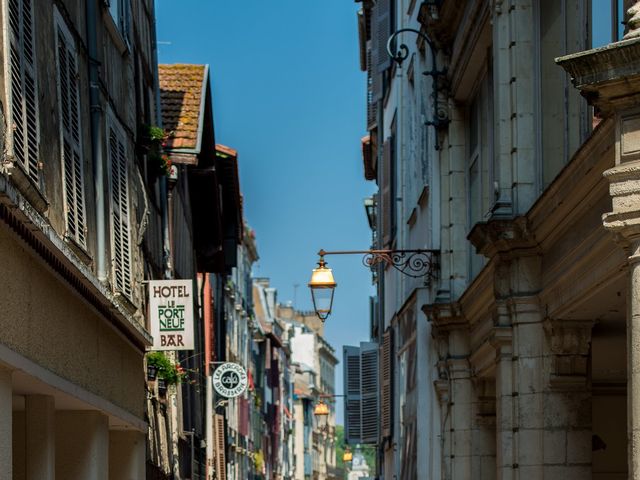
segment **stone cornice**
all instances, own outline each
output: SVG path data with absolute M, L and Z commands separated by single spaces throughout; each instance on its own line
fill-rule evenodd
M 637 105 L 640 100 L 640 59 L 640 37 L 634 37 L 607 45 L 603 47 L 556 58 L 556 63 L 566 70 L 572 78 L 572 83 L 590 103 L 598 108 L 606 115 L 616 109 Z
M 513 219 L 496 219 L 478 223 L 473 228 L 468 236 L 469 241 L 476 247 L 477 252 L 489 258 L 492 258 L 498 255 L 503 256 L 522 256 L 525 250 L 532 250 L 531 254 L 537 254 L 539 249 L 534 236 L 529 226 L 528 220 L 524 217 L 520 217 Z
M 463 329 L 468 327 L 468 323 L 462 312 L 458 302 L 442 304 L 426 304 L 421 307 L 422 310 L 432 324 L 434 330 L 438 333 L 448 332 L 454 330 Z

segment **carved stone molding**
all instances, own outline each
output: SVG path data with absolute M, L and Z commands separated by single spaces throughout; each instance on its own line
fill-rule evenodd
M 626 25 L 624 39 L 634 38 L 640 36 L 640 1 L 636 1 L 628 8 L 626 13 L 627 15 Z
M 633 35 L 625 36 L 625 40 L 606 45 L 606 46 L 557 58 L 556 62 L 570 74 L 573 84 L 588 101 L 592 105 L 598 108 L 602 114 L 609 114 L 616 110 L 632 107 L 638 104 L 640 97 L 640 37 L 635 29 Z
M 463 329 L 468 327 L 467 319 L 463 316 L 460 305 L 457 302 L 442 304 L 426 304 L 421 307 L 423 312 L 431 323 L 436 335 L 441 335 L 453 330 Z
M 551 388 L 564 390 L 571 389 L 585 389 L 588 377 L 588 360 L 593 326 L 595 322 L 591 320 L 572 320 L 546 319 L 544 325 L 545 331 L 548 337 L 552 358 L 549 382 Z
M 470 232 L 468 238 L 479 253 L 489 258 L 493 258 L 499 254 L 507 258 L 511 256 L 516 256 L 533 253 L 538 254 L 538 245 L 525 217 L 520 217 L 513 219 L 498 219 L 477 223 Z

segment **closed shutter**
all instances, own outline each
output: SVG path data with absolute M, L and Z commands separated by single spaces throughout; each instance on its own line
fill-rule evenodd
M 393 350 L 392 332 L 389 329 L 383 336 L 383 340 L 381 348 L 381 373 L 380 377 L 382 385 L 381 392 L 381 413 L 382 435 L 385 438 L 390 437 L 392 432 L 392 372 Z
M 110 174 L 111 220 L 112 224 L 111 237 L 113 282 L 116 290 L 131 300 L 132 285 L 131 243 L 129 209 L 129 188 L 126 141 L 126 137 L 122 128 L 114 117 L 110 115 L 108 126 L 108 155 L 110 166 Z
M 73 38 L 60 17 L 56 15 L 56 30 L 57 66 L 61 148 L 63 171 L 63 189 L 67 236 L 72 239 L 80 246 L 86 247 L 86 226 L 83 155 L 81 141 L 81 121 L 79 87 L 79 78 L 77 64 L 77 52 Z
M 360 361 L 360 348 L 352 346 L 343 346 L 344 371 L 343 380 L 344 380 L 345 404 L 345 442 L 349 444 L 355 444 L 362 443 L 361 412 L 361 383 L 360 376 L 361 372 Z
M 34 21 L 33 0 L 9 0 L 8 5 L 8 17 L 9 57 L 8 61 L 9 71 L 8 94 L 9 92 L 10 138 L 14 157 L 30 179 L 39 186 L 39 172 L 38 149 L 39 140 L 38 97 L 35 50 L 34 45 Z
M 378 359 L 378 344 L 371 342 L 362 342 L 360 346 L 361 360 L 361 418 L 362 432 L 361 439 L 363 444 L 378 444 L 378 428 L 380 420 L 380 414 L 378 402 L 379 397 L 378 378 L 379 380 Z
M 225 421 L 224 416 L 217 414 L 215 416 L 214 428 L 215 464 L 216 476 L 217 480 L 226 480 L 226 470 L 225 439 L 226 435 L 225 428 Z
M 372 41 L 376 43 L 377 53 L 377 73 L 383 73 L 391 64 L 391 59 L 387 51 L 387 42 L 391 34 L 391 8 L 392 4 L 391 0 L 377 0 L 372 21 L 376 23 L 375 32 L 375 36 L 372 35 Z
M 379 85 L 374 85 L 374 77 L 380 78 L 380 75 L 374 73 L 371 68 L 372 56 L 372 51 L 370 47 L 367 50 L 367 130 L 370 131 L 376 127 L 377 123 L 377 108 L 379 96 Z
M 382 227 L 382 242 L 384 248 L 389 248 L 391 241 L 391 217 L 393 208 L 391 194 L 392 169 L 391 160 L 391 140 L 389 137 L 383 144 L 382 164 L 383 163 L 381 184 L 381 207 L 380 211 Z

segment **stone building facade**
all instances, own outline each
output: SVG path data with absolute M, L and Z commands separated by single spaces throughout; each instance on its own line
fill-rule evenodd
M 637 363 L 634 340 L 637 287 L 635 281 L 638 143 L 637 30 L 639 6 L 635 2 L 533 1 L 529 0 L 444 2 L 364 2 L 361 14 L 361 61 L 369 76 L 369 139 L 364 148 L 365 176 L 378 182 L 376 239 L 380 248 L 419 248 L 433 250 L 438 263 L 432 282 L 417 282 L 382 267 L 377 275 L 378 305 L 372 325 L 372 337 L 380 343 L 381 379 L 381 434 L 378 442 L 381 478 L 549 478 L 640 478 L 634 386 Z M 416 29 L 429 39 L 411 32 L 400 33 L 392 53 L 404 42 L 407 55 L 396 63 L 387 59 L 386 42 L 392 32 L 406 27 Z M 626 21 L 625 33 L 613 22 L 602 25 L 615 16 Z M 604 43 L 597 33 L 608 28 Z
M 108 9 L 103 2 L 14 0 L 2 2 L 2 71 L 2 158 L 0 166 L 0 235 L 2 272 L 0 338 L 0 478 L 82 479 L 143 478 L 145 470 L 145 433 L 143 355 L 151 340 L 145 324 L 143 279 L 162 274 L 162 244 L 148 243 L 144 235 L 150 225 L 160 225 L 161 214 L 146 210 L 147 186 L 158 180 L 144 179 L 144 159 L 136 153 L 139 124 L 157 124 L 156 96 L 157 90 L 153 1 L 113 2 Z

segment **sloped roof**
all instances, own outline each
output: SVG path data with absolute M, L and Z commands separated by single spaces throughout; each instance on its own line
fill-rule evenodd
M 159 82 L 161 94 L 161 103 L 163 128 L 172 133 L 165 147 L 169 150 L 175 150 L 196 153 L 200 152 L 201 147 L 207 84 L 208 84 L 208 65 L 176 64 L 161 64 L 159 68 Z

